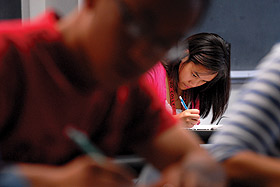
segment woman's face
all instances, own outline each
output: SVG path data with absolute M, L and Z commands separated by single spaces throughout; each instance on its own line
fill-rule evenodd
M 214 73 L 211 71 L 210 71 L 203 66 L 194 64 L 193 62 L 183 63 L 185 61 L 182 61 L 179 68 L 179 79 L 178 88 L 182 90 L 185 90 L 191 88 L 197 87 L 202 85 L 212 80 L 216 77 L 217 73 L 212 74 Z

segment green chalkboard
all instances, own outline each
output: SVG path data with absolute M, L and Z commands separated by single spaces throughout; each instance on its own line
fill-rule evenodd
M 232 70 L 254 70 L 260 59 L 268 53 L 273 44 L 280 40 L 280 0 L 211 0 L 211 6 L 204 19 L 198 27 L 192 31 L 193 33 L 200 32 L 213 32 L 218 34 L 231 43 L 232 58 Z
M 0 0 L 0 19 L 14 19 L 21 18 L 21 0 Z

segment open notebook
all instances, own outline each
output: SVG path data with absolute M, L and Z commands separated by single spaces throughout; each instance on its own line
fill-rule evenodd
M 187 128 L 190 130 L 196 130 L 194 131 L 199 130 L 205 131 L 205 130 L 209 131 L 213 130 L 217 130 L 221 129 L 223 125 L 222 124 L 220 125 L 195 125 L 191 128 Z

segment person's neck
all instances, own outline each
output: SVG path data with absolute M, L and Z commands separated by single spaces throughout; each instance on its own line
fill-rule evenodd
M 79 34 L 76 33 L 80 32 L 77 30 L 81 27 L 78 25 L 82 23 L 79 23 L 79 17 L 81 16 L 77 9 L 76 11 L 74 11 L 70 14 L 64 17 L 59 20 L 56 26 L 57 29 L 61 34 L 64 44 L 73 51 L 77 51 L 77 43 Z
M 86 23 L 81 22 L 83 16 L 81 11 L 76 10 L 71 14 L 64 17 L 57 23 L 57 28 L 60 33 L 61 33 L 63 45 L 64 44 L 68 50 L 70 50 L 73 55 L 78 59 L 80 63 L 78 64 L 73 64 L 75 65 L 78 72 L 82 72 L 83 79 L 87 81 L 89 85 L 93 84 L 94 82 L 94 85 L 96 81 L 92 75 L 90 61 L 87 57 L 86 53 L 84 49 L 83 39 L 82 36 L 83 36 L 82 32 L 84 32 L 79 28 L 85 28 L 81 26 Z
M 182 90 L 178 88 L 176 93 L 177 93 L 178 96 L 182 95 L 183 91 Z

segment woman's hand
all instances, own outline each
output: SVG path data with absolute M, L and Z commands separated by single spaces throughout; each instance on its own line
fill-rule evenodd
M 181 113 L 176 115 L 176 117 L 184 121 L 185 123 L 185 127 L 190 128 L 194 126 L 195 125 L 200 122 L 200 114 L 199 116 L 200 111 L 197 109 L 190 109 L 186 110 Z
M 119 186 L 133 186 L 133 175 L 125 169 L 115 164 L 108 158 L 103 164 L 98 164 L 89 157 L 87 156 L 83 156 L 78 158 L 77 158 L 65 165 L 57 167 L 57 166 L 38 165 L 28 164 L 20 164 L 20 170 L 23 175 L 28 178 L 33 186 L 74 186 L 84 186 L 82 187 L 91 186 L 100 186 L 104 187 Z

